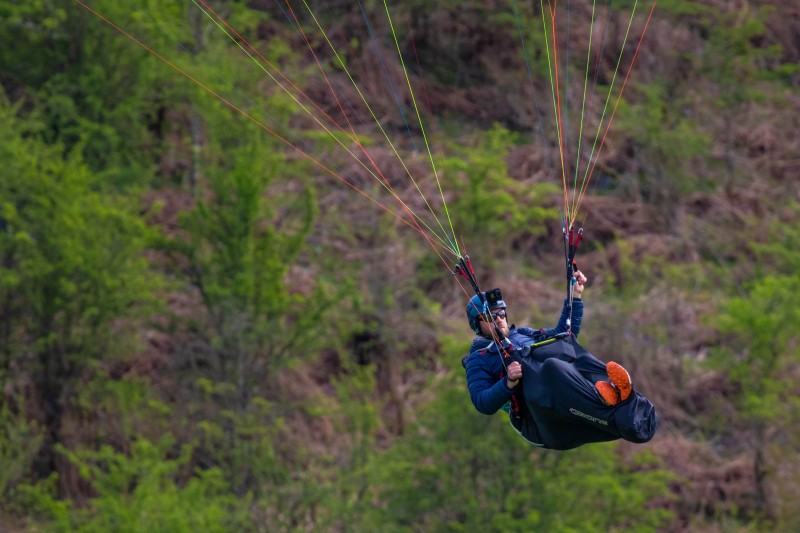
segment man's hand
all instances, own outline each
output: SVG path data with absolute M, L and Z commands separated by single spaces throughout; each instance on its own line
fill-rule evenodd
M 519 362 L 515 361 L 508 365 L 507 372 L 508 372 L 507 379 L 507 384 L 508 388 L 512 389 L 518 385 L 519 380 L 522 376 L 522 368 Z
M 582 272 L 578 270 L 573 275 L 576 280 L 576 283 L 573 288 L 573 298 L 581 298 L 581 295 L 585 287 L 585 283 L 587 282 L 587 278 Z

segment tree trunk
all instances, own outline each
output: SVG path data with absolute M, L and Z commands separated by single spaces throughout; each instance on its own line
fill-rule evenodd
M 770 520 L 774 519 L 774 515 L 770 501 L 767 488 L 768 467 L 767 465 L 765 449 L 768 437 L 767 432 L 764 427 L 759 427 L 755 432 L 756 436 L 756 442 L 753 465 L 755 485 L 754 489 L 755 509 L 759 518 Z
M 57 469 L 55 445 L 61 441 L 61 426 L 64 410 L 62 397 L 63 387 L 61 376 L 61 369 L 60 358 L 51 347 L 45 349 L 39 354 L 40 374 L 36 384 L 41 400 L 41 405 L 44 416 L 43 424 L 45 429 L 45 433 L 38 453 L 33 465 L 34 472 L 37 479 L 44 479 Z

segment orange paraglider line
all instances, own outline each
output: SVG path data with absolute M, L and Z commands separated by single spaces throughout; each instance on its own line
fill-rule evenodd
M 566 178 L 564 136 L 561 106 L 561 97 L 558 54 L 558 43 L 556 23 L 557 7 L 557 3 L 552 3 L 548 0 L 548 8 L 550 16 L 553 51 L 554 82 L 556 123 L 558 135 L 559 153 L 562 173 L 563 195 L 565 219 L 568 217 L 568 188 Z
M 197 0 L 202 4 L 202 8 L 212 14 L 242 42 L 269 66 L 274 70 L 301 95 L 330 120 L 332 124 L 345 134 L 360 148 L 380 176 L 382 182 L 409 215 L 414 224 L 420 231 L 424 231 L 419 223 L 418 217 L 399 196 L 358 138 L 352 126 L 328 77 L 324 71 L 301 27 L 300 32 L 311 50 L 318 65 L 351 130 L 352 136 L 337 122 L 265 57 L 203 0 Z M 290 7 L 289 8 L 296 23 L 300 28 L 298 21 Z M 273 78 L 282 89 L 288 93 L 287 89 Z M 306 112 L 310 111 L 304 108 Z
M 327 74 L 324 70 L 321 63 L 291 6 L 287 0 L 286 5 L 299 31 L 311 53 L 331 92 L 352 134 L 351 138 L 361 150 L 367 158 L 387 188 L 407 212 L 419 231 L 428 237 L 420 225 L 416 216 L 401 199 L 370 154 L 359 140 L 352 124 Z M 339 129 L 344 133 L 346 133 L 343 128 Z M 205 4 L 203 0 L 198 0 Z M 438 255 L 438 250 L 434 248 Z M 442 261 L 446 264 L 442 257 Z
M 426 232 L 386 206 L 321 162 L 282 136 L 277 132 L 262 123 L 193 76 L 111 21 L 84 3 L 80 0 L 74 0 L 78 4 L 123 35 L 203 89 L 268 133 L 323 170 L 347 185 L 386 211 L 405 224 L 420 232 L 426 239 L 442 260 L 447 265 L 436 247 L 439 246 L 452 253 L 450 249 L 439 243 L 432 241 Z
M 646 20 L 644 28 L 638 42 L 632 59 L 610 117 L 606 127 L 598 149 L 598 154 L 602 149 L 607 135 L 619 104 L 623 93 L 628 81 L 643 41 L 656 6 L 656 2 L 654 2 Z M 599 158 L 596 157 L 590 168 L 588 177 L 584 184 L 582 185 L 575 211 L 569 224 L 573 224 L 577 216 L 578 208 L 584 197 L 590 181 L 593 174 Z

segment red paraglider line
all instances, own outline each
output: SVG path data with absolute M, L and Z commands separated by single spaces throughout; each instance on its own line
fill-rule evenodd
M 421 232 L 430 243 L 431 239 L 420 225 L 416 216 L 401 199 L 381 170 L 358 138 L 345 110 L 342 106 L 337 94 L 315 53 L 311 44 L 293 11 L 287 1 L 287 6 L 300 32 L 311 52 L 334 98 L 352 133 L 351 139 L 363 152 L 388 189 L 406 211 L 417 230 Z M 268 65 L 274 70 L 296 90 L 321 112 L 343 133 L 347 134 L 344 128 L 299 88 L 265 57 L 203 0 L 197 0 L 251 50 Z M 437 254 L 438 250 L 431 244 Z
M 249 114 L 182 69 L 172 62 L 161 55 L 150 47 L 115 24 L 104 16 L 87 5 L 80 0 L 75 0 L 79 5 L 125 36 L 175 70 L 217 98 L 225 104 L 292 149 L 315 164 L 322 169 L 364 196 L 372 202 L 386 211 L 405 224 L 420 232 L 426 239 L 443 262 L 448 265 L 435 246 L 440 246 L 448 251 L 453 252 L 441 244 L 432 241 L 427 233 L 374 198 L 309 154 L 293 144 L 278 133 L 260 122 Z
M 635 62 L 639 52 L 657 3 L 654 1 L 645 23 L 644 28 L 640 37 L 635 51 L 621 88 L 605 130 L 598 149 L 598 155 L 602 150 L 606 137 L 609 131 L 617 109 L 633 68 Z M 596 167 L 599 158 L 595 158 L 590 169 L 587 180 L 581 188 L 580 192 L 573 216 L 569 225 L 573 224 L 577 216 L 578 209 L 584 197 L 590 181 Z

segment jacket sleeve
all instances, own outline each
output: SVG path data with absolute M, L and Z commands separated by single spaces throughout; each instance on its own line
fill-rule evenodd
M 513 390 L 508 388 L 505 380 L 493 375 L 491 366 L 486 363 L 485 359 L 479 356 L 475 356 L 468 358 L 466 370 L 468 387 L 471 399 L 475 407 L 479 412 L 489 415 L 493 414 L 505 404 L 511 398 Z
M 580 331 L 583 313 L 583 303 L 580 298 L 573 299 L 573 304 L 571 326 L 571 330 L 574 336 L 577 337 Z M 568 303 L 566 299 L 565 299 L 560 318 L 556 327 L 542 330 L 545 337 L 548 337 L 567 331 L 567 319 L 569 314 Z

